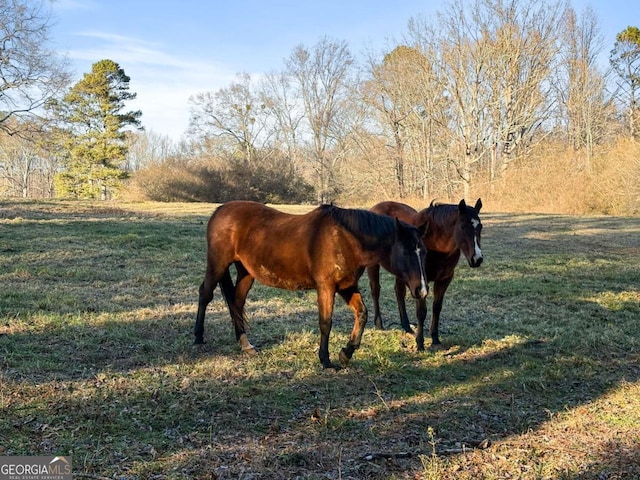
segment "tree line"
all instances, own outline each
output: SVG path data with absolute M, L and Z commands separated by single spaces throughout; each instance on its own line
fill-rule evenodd
M 585 202 L 620 194 L 619 203 L 632 203 L 627 212 L 638 213 L 640 201 L 633 179 L 640 173 L 638 162 L 640 63 L 640 29 L 630 26 L 619 32 L 614 45 L 605 46 L 596 15 L 590 8 L 578 13 L 566 1 L 451 0 L 433 17 L 411 17 L 401 40 L 380 52 L 369 52 L 356 59 L 347 42 L 326 37 L 311 46 L 296 45 L 280 69 L 255 78 L 242 72 L 226 88 L 194 94 L 190 100 L 191 113 L 189 130 L 179 144 L 152 132 L 139 131 L 141 112 L 123 112 L 126 101 L 133 98 L 124 69 L 111 60 L 98 61 L 83 79 L 67 90 L 68 76 L 61 75 L 56 84 L 43 86 L 40 101 L 17 109 L 19 95 L 0 97 L 7 114 L 0 119 L 3 132 L 14 134 L 0 140 L 0 188 L 10 195 L 108 198 L 125 192 L 147 199 L 222 202 L 236 197 L 272 202 L 367 202 L 372 199 L 391 198 L 416 200 L 468 198 L 478 192 L 503 198 L 531 186 L 515 180 L 524 175 L 549 176 L 549 182 L 560 174 L 579 188 L 591 185 Z M 48 18 L 30 17 L 46 33 Z M 47 112 L 36 120 L 29 114 L 39 109 Z M 39 36 L 34 47 L 44 49 L 44 36 Z M 65 72 L 55 61 L 50 70 Z M 43 187 L 31 188 L 37 177 Z M 597 209 L 615 211 L 613 207 L 593 206 Z M 27 10 L 29 3 L 12 2 Z M 611 158 L 621 158 L 613 170 Z M 609 48 L 607 63 L 601 61 Z M 608 189 L 598 179 L 606 178 Z

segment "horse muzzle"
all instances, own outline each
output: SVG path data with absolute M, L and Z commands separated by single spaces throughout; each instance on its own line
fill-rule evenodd
M 424 286 L 420 285 L 413 291 L 412 292 L 412 296 L 416 299 L 425 299 L 428 294 L 428 286 Z
M 481 256 L 477 257 L 475 256 L 469 259 L 468 260 L 469 265 L 471 268 L 475 268 L 480 267 L 483 262 L 483 257 Z

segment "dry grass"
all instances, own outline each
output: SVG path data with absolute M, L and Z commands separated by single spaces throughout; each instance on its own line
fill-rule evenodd
M 625 217 L 484 214 L 485 265 L 474 271 L 462 264 L 444 302 L 442 333 L 445 351 L 416 353 L 413 339 L 394 329 L 382 332 L 368 329 L 349 369 L 338 372 L 322 371 L 317 358 L 317 316 L 314 292 L 287 292 L 256 286 L 249 296 L 252 342 L 260 347 L 260 355 L 245 358 L 238 351 L 225 307 L 217 294 L 207 313 L 207 344 L 198 349 L 191 344 L 198 287 L 204 268 L 204 227 L 213 205 L 136 203 L 8 202 L 0 203 L 0 455 L 72 454 L 76 478 L 161 479 L 203 478 L 226 479 L 316 478 L 331 479 L 627 479 L 640 477 L 640 293 L 639 289 L 640 219 Z M 331 349 L 334 359 L 352 327 L 349 311 L 337 303 Z M 392 327 L 396 317 L 391 278 L 385 276 L 383 313 Z M 290 211 L 304 211 L 310 207 L 290 207 Z
M 529 157 L 517 161 L 507 169 L 503 177 L 492 183 L 482 183 L 481 179 L 474 185 L 472 198 L 479 196 L 495 211 L 523 213 L 527 212 L 565 214 L 640 215 L 640 184 L 636 181 L 640 176 L 640 144 L 630 139 L 620 139 L 617 143 L 599 148 L 588 162 L 583 151 L 568 150 L 561 145 L 545 144 L 534 149 Z

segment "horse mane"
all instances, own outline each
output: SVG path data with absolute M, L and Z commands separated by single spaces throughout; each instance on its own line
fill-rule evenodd
M 447 223 L 451 218 L 457 214 L 458 210 L 458 204 L 451 204 L 439 203 L 432 201 L 430 205 L 425 210 L 425 214 L 429 217 L 431 221 L 438 225 L 442 225 Z
M 451 217 L 456 215 L 459 210 L 459 204 L 449 204 L 432 201 L 429 206 L 423 210 L 424 214 L 432 219 L 432 221 L 439 225 L 445 224 Z M 478 217 L 473 207 L 467 205 L 466 210 L 468 215 L 472 218 Z
M 363 209 L 347 209 L 338 207 L 332 204 L 326 204 L 319 207 L 322 214 L 332 219 L 351 233 L 357 238 L 365 249 L 372 250 L 380 247 L 381 244 L 385 245 L 391 242 L 395 229 L 395 219 L 384 215 L 380 215 Z

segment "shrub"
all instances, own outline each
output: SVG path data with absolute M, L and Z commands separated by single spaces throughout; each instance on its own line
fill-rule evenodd
M 219 203 L 238 199 L 272 203 L 308 203 L 314 201 L 314 188 L 302 178 L 285 158 L 278 158 L 269 162 L 259 161 L 252 164 L 237 160 L 231 161 L 224 166 L 219 166 L 211 162 L 183 162 L 171 161 L 149 167 L 136 172 L 133 176 L 129 190 L 129 198 L 168 202 L 173 201 L 195 201 Z

